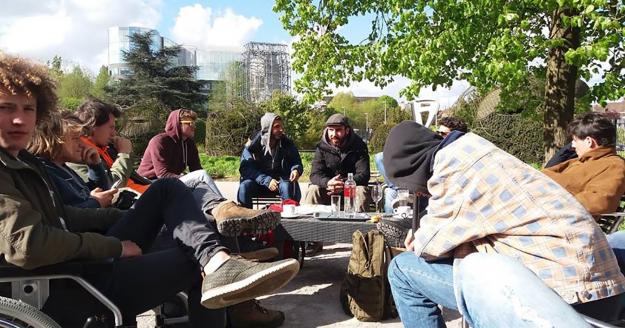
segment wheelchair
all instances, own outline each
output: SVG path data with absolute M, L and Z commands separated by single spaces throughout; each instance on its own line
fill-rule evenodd
M 99 267 L 104 268 L 113 263 L 112 259 L 101 261 L 75 262 L 67 262 L 43 267 L 31 270 L 27 270 L 8 264 L 0 264 L 0 283 L 10 284 L 10 297 L 0 296 L 0 327 L 23 328 L 58 328 L 63 327 L 42 311 L 50 295 L 50 282 L 57 280 L 63 280 L 72 281 L 78 285 L 98 302 L 104 309 L 103 313 L 92 313 L 84 314 L 83 317 L 87 317 L 82 327 L 87 328 L 114 327 L 118 328 L 125 327 L 135 327 L 134 323 L 130 325 L 124 322 L 120 309 L 110 300 L 85 279 L 82 277 L 88 264 L 91 270 Z M 186 327 L 188 322 L 187 307 L 187 296 L 183 293 L 177 295 L 178 303 L 184 304 L 183 315 L 172 317 L 163 316 L 157 308 L 156 312 L 154 327 Z M 112 314 L 112 318 L 106 317 Z

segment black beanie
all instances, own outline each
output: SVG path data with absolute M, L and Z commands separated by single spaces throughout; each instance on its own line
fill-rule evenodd
M 432 174 L 431 168 L 434 155 L 442 141 L 442 138 L 432 131 L 425 127 L 413 121 L 404 121 L 395 126 L 391 131 L 385 142 L 383 153 L 383 161 L 386 174 L 390 180 L 400 188 L 409 190 L 412 192 L 427 192 L 427 182 Z

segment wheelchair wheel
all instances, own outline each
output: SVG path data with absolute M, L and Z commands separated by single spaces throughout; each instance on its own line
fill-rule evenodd
M 60 328 L 62 327 L 45 314 L 34 307 L 20 301 L 4 297 L 0 297 L 0 327 L 5 328 Z

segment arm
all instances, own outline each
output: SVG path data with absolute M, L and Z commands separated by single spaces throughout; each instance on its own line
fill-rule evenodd
M 193 171 L 202 169 L 202 168 L 197 147 L 194 142 L 194 140 L 190 140 L 188 141 L 187 141 L 185 146 L 187 147 L 188 151 L 187 163 L 189 168 L 189 172 L 193 172 Z
M 0 250 L 7 262 L 26 269 L 31 269 L 41 266 L 54 264 L 74 259 L 99 259 L 119 256 L 121 252 L 121 242 L 115 238 L 93 233 L 76 233 L 45 224 L 41 213 L 33 207 L 21 192 L 17 189 L 8 173 L 0 171 Z
M 128 180 L 134 169 L 132 163 L 130 155 L 126 153 L 119 153 L 116 159 L 113 163 L 110 169 L 111 174 L 114 181 L 120 180 L 122 183 L 121 187 L 125 186 L 125 182 Z M 107 189 L 106 187 L 102 189 Z
M 290 154 L 290 164 L 291 166 L 290 171 L 297 170 L 300 176 L 303 172 L 303 166 L 302 162 L 301 157 L 298 150 L 295 146 L 296 145 L 292 145 L 289 152 Z
M 320 186 L 326 188 L 329 181 L 334 177 L 331 173 L 329 175 L 328 173 L 330 170 L 327 165 L 319 148 L 316 148 L 315 154 L 313 158 L 311 172 L 310 176 L 310 180 L 312 184 Z
M 170 166 L 167 162 L 167 157 L 163 154 L 167 154 L 168 150 L 165 144 L 165 140 L 153 138 L 150 142 L 145 152 L 149 151 L 149 158 L 151 159 L 154 172 L 158 178 L 179 178 L 181 174 L 178 174 L 169 170 Z
M 272 177 L 266 174 L 259 170 L 255 160 L 253 156 L 246 146 L 243 150 L 241 157 L 240 167 L 239 169 L 242 179 L 251 179 L 255 181 L 259 184 L 268 187 L 272 179 Z
M 586 208 L 588 212 L 594 216 L 606 213 L 614 212 L 618 207 L 621 198 L 625 191 L 625 170 L 622 165 L 611 165 L 591 179 L 581 192 L 574 195 L 579 202 Z
M 124 211 L 114 208 L 108 208 L 88 209 L 69 206 L 64 206 L 65 214 L 64 219 L 69 230 L 78 232 L 93 231 L 106 231 L 122 217 L 124 213 Z

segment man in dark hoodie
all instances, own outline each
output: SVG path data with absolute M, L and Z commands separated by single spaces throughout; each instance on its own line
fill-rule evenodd
M 194 195 L 201 204 L 204 212 L 211 215 L 215 218 L 219 232 L 226 236 L 237 236 L 244 233 L 257 234 L 263 234 L 276 227 L 280 219 L 279 213 L 263 210 L 254 210 L 242 207 L 231 201 L 225 199 L 210 176 L 201 168 L 197 147 L 194 140 L 196 113 L 188 109 L 179 109 L 171 112 L 166 123 L 165 132 L 158 134 L 151 139 L 145 151 L 138 170 L 139 175 L 152 180 L 163 178 L 178 178 L 194 191 Z M 183 174 L 188 167 L 189 173 Z
M 356 192 L 357 201 L 356 205 L 359 211 L 364 211 L 367 197 L 366 187 L 370 177 L 370 170 L 368 148 L 364 141 L 356 134 L 352 130 L 347 117 L 338 113 L 328 117 L 321 141 L 317 145 L 311 168 L 310 183 L 304 203 L 309 204 L 330 204 L 330 195 L 335 194 L 342 195 L 344 183 L 349 173 L 353 173 L 357 185 Z
M 259 194 L 268 192 L 279 193 L 282 200 L 291 199 L 300 202 L 301 193 L 298 180 L 304 170 L 298 150 L 293 142 L 285 135 L 281 117 L 273 113 L 265 113 L 261 119 L 261 130 L 244 148 L 241 157 L 240 171 L 241 177 L 238 192 L 238 201 L 245 207 L 252 208 L 252 198 Z

